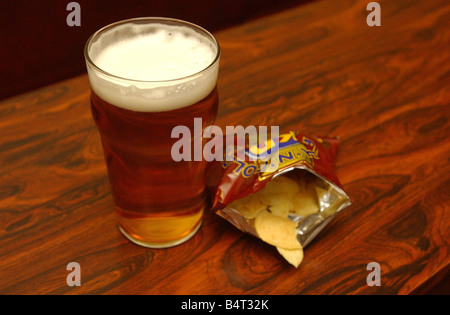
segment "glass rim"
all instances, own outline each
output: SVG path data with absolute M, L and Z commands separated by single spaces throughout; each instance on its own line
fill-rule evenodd
M 204 28 L 196 24 L 186 21 L 180 19 L 164 17 L 138 17 L 119 21 L 109 24 L 101 28 L 91 35 L 87 41 L 84 48 L 84 56 L 88 66 L 91 66 L 95 70 L 109 77 L 129 82 L 146 83 L 155 83 L 174 82 L 182 80 L 187 80 L 192 77 L 192 78 L 206 71 L 219 61 L 221 50 L 219 43 L 213 34 Z M 136 22 L 144 22 L 146 21 L 154 23 L 158 22 L 171 22 L 175 24 L 188 26 L 194 29 L 200 30 L 210 37 L 217 48 L 217 52 L 215 57 L 209 65 L 203 69 L 195 73 L 185 76 L 173 79 L 161 80 L 140 80 L 118 76 L 102 69 L 96 65 L 89 55 L 89 51 L 90 45 L 94 39 L 103 32 L 119 25 L 130 24 Z

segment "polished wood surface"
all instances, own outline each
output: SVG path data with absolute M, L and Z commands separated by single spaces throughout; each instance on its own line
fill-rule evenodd
M 293 268 L 280 257 L 275 249 L 240 231 L 213 213 L 207 213 L 201 230 L 189 241 L 174 248 L 159 250 L 146 249 L 130 243 L 118 232 L 99 135 L 92 119 L 89 106 L 89 82 L 85 75 L 5 100 L 0 105 L 0 294 L 407 294 L 424 291 L 432 279 L 445 279 L 449 271 L 450 114 L 450 6 L 447 0 L 415 1 L 380 1 L 382 27 L 369 27 L 366 23 L 368 1 L 339 1 L 323 0 L 301 6 L 215 33 L 223 49 L 219 82 L 220 104 L 218 125 L 280 125 L 281 130 L 298 129 L 308 134 L 341 136 L 341 145 L 336 167 L 338 176 L 354 203 L 338 215 L 305 250 L 305 258 L 299 269 Z M 81 267 L 81 287 L 69 287 L 66 283 L 68 262 L 78 262 Z M 377 261 L 381 267 L 381 287 L 366 285 L 367 264 Z

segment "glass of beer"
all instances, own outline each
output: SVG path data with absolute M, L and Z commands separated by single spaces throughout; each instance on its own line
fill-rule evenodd
M 179 125 L 194 130 L 194 118 L 202 118 L 202 134 L 192 132 L 191 142 L 192 148 L 196 137 L 202 137 L 203 130 L 214 123 L 218 108 L 217 80 L 220 54 L 220 47 L 214 36 L 204 29 L 189 22 L 167 18 L 137 18 L 114 23 L 101 29 L 91 36 L 85 47 L 85 56 L 91 88 L 91 111 L 100 134 L 120 231 L 133 243 L 152 248 L 163 248 L 177 245 L 191 238 L 200 227 L 206 204 L 206 180 L 205 175 L 206 161 L 185 160 L 175 161 L 171 154 L 172 145 L 180 139 L 172 138 L 172 130 Z

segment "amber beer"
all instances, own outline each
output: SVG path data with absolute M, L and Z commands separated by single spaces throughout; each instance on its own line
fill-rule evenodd
M 202 118 L 203 128 L 214 123 L 218 108 L 217 79 L 220 51 L 218 43 L 210 33 L 198 26 L 179 20 L 163 18 L 140 18 L 115 23 L 100 30 L 91 37 L 86 45 L 85 54 L 91 86 L 91 106 L 92 114 L 100 133 L 120 230 L 130 240 L 140 245 L 156 248 L 173 246 L 181 243 L 193 236 L 200 226 L 205 207 L 206 187 L 205 173 L 206 161 L 175 161 L 171 155 L 172 146 L 178 139 L 170 137 L 175 126 L 185 126 L 194 131 L 194 118 Z M 191 140 L 194 146 L 194 135 Z

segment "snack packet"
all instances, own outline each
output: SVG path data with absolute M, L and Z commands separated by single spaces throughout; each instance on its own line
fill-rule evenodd
M 276 247 L 279 253 L 291 264 L 298 268 L 303 258 L 303 250 L 314 238 L 333 218 L 338 212 L 351 204 L 350 199 L 344 191 L 334 171 L 334 167 L 338 146 L 338 139 L 330 137 L 310 137 L 291 130 L 267 141 L 260 143 L 256 147 L 234 141 L 234 147 L 225 149 L 229 157 L 223 161 L 216 161 L 208 164 L 208 183 L 212 196 L 212 210 L 241 230 L 251 234 Z M 233 156 L 230 160 L 230 151 Z

